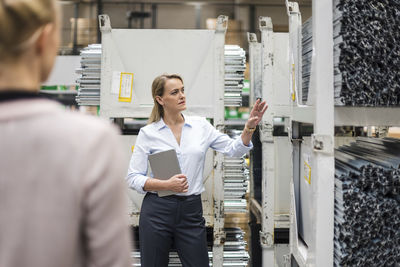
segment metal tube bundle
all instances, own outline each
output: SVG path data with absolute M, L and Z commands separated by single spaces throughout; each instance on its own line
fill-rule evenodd
M 400 106 L 400 41 L 400 0 L 373 0 L 369 1 L 359 0 L 350 1 L 346 0 L 334 0 L 333 7 L 334 73 L 335 105 L 344 106 Z M 312 20 L 311 18 L 302 26 L 302 101 L 306 102 L 308 97 L 312 56 Z
M 225 45 L 225 91 L 224 98 L 225 106 L 242 106 L 242 91 L 244 83 L 244 74 L 246 67 L 246 60 L 245 51 L 237 45 Z
M 80 76 L 77 81 L 79 86 L 78 93 L 76 99 L 78 105 L 83 105 L 88 106 L 92 105 L 96 106 L 100 105 L 100 89 L 101 67 L 101 44 L 92 44 L 85 48 L 81 52 L 81 68 L 76 69 L 76 73 L 81 75 Z
M 373 0 L 369 1 L 359 0 L 334 0 L 334 32 L 334 71 L 335 101 L 335 105 L 360 106 L 395 106 L 400 104 L 400 0 Z
M 350 145 L 341 147 L 335 151 L 335 215 L 334 260 L 335 266 L 393 266 L 400 261 L 400 140 L 388 138 L 383 139 L 369 138 L 358 138 L 356 142 Z
M 313 40 L 312 35 L 312 18 L 309 18 L 302 26 L 302 100 L 304 104 L 307 102 L 308 96 L 308 90 L 310 82 L 311 69 L 312 59 L 313 46 L 312 41 Z

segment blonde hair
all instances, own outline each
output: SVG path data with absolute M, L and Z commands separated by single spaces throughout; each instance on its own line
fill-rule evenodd
M 164 114 L 163 106 L 159 104 L 156 99 L 156 96 L 161 96 L 164 94 L 165 84 L 167 80 L 174 79 L 179 79 L 183 84 L 183 80 L 181 76 L 177 74 L 164 74 L 155 78 L 152 84 L 152 95 L 154 103 L 154 104 L 150 117 L 148 121 L 148 124 L 160 121 Z
M 56 17 L 55 0 L 0 0 L 0 62 L 15 59 L 23 54 L 24 50 L 34 43 L 35 39 L 39 37 L 39 29 L 49 23 L 55 22 Z

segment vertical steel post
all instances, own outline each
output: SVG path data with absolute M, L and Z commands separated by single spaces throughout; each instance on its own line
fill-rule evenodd
M 201 18 L 202 8 L 202 4 L 197 3 L 196 5 L 195 3 L 195 21 L 196 29 L 201 29 Z
M 312 137 L 314 149 L 314 164 L 315 198 L 315 248 L 313 248 L 315 252 L 315 266 L 333 266 L 334 212 L 334 157 L 333 153 L 334 117 L 333 56 L 333 29 L 332 0 L 315 0 L 312 2 L 313 24 L 313 46 L 315 50 L 315 57 L 313 58 L 314 70 L 315 70 L 314 77 L 311 81 L 312 85 L 315 89 L 315 101 L 314 99 L 315 111 L 314 134 Z
M 76 55 L 78 54 L 77 39 L 78 26 L 79 10 L 79 2 L 76 2 L 74 5 L 74 23 L 73 40 L 73 51 L 72 51 L 74 55 Z
M 214 152 L 214 190 L 213 195 L 214 217 L 213 246 L 213 266 L 223 266 L 223 246 L 225 241 L 224 222 L 224 196 L 223 177 L 224 173 L 223 168 L 223 160 L 224 158 L 223 154 Z M 217 20 L 215 35 L 215 74 L 214 79 L 215 89 L 214 112 L 214 126 L 220 131 L 224 131 L 224 93 L 225 79 L 224 56 L 225 35 L 227 28 L 228 20 L 228 16 L 219 16 Z
M 250 5 L 249 6 L 249 28 L 250 32 L 256 32 L 256 18 L 255 16 L 256 12 L 255 8 L 256 9 L 254 4 Z
M 257 43 L 257 37 L 255 33 L 248 33 L 249 53 L 249 57 L 250 79 L 250 98 L 249 103 L 251 107 L 257 99 L 262 97 L 262 81 L 261 58 L 261 43 Z
M 260 140 L 262 144 L 262 215 L 262 223 L 260 235 L 260 240 L 262 248 L 262 258 L 263 266 L 274 266 L 274 260 L 275 256 L 274 249 L 274 222 L 275 178 L 274 167 L 275 163 L 273 129 L 273 103 L 270 103 L 271 105 L 266 113 L 263 117 L 260 129 Z M 262 53 L 262 95 L 264 100 L 268 101 L 273 99 L 273 66 L 274 54 L 273 27 L 271 18 L 267 17 L 260 17 L 259 21 L 261 33 Z
M 144 29 L 144 19 L 143 15 L 145 10 L 145 6 L 144 3 L 140 3 L 140 10 L 142 14 L 142 17 L 140 19 L 140 28 L 143 29 Z
M 151 5 L 152 11 L 152 29 L 156 29 L 157 27 L 157 9 L 158 5 L 157 4 L 153 4 Z
M 103 5 L 102 0 L 97 0 L 97 17 L 99 17 L 103 12 Z M 98 24 L 97 39 L 97 43 L 101 43 L 101 37 L 100 24 Z
M 108 95 L 106 94 L 109 93 L 105 90 L 106 86 L 106 77 L 111 76 L 110 74 L 112 71 L 111 64 L 107 64 L 109 59 L 109 49 L 105 49 L 112 41 L 112 29 L 110 19 L 108 15 L 99 15 L 98 18 L 99 28 L 102 35 L 101 42 L 102 46 L 101 65 L 101 73 L 100 96 L 100 116 L 104 116 L 102 109 L 101 99 L 105 99 Z
M 289 44 L 290 48 L 289 51 L 290 73 L 291 98 L 293 103 L 302 103 L 302 89 L 301 83 L 302 79 L 301 75 L 302 59 L 302 50 L 301 52 L 302 44 L 302 31 L 301 33 L 302 25 L 302 21 L 298 3 L 296 2 L 287 2 L 286 5 L 289 18 Z

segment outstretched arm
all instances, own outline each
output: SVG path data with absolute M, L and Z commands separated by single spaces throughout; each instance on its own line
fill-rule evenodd
M 241 137 L 244 145 L 249 145 L 254 131 L 255 131 L 256 127 L 259 123 L 268 107 L 268 106 L 265 101 L 261 102 L 259 98 L 254 105 L 250 113 L 250 116 L 245 125 L 245 127 L 242 133 Z

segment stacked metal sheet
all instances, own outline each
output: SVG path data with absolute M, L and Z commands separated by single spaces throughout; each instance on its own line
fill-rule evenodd
M 302 26 L 302 100 L 303 104 L 306 104 L 308 99 L 308 95 L 310 80 L 312 60 L 312 53 L 313 49 L 312 40 L 312 18 L 309 18 Z
M 249 259 L 249 255 L 246 250 L 246 243 L 244 240 L 244 232 L 239 228 L 225 228 L 226 234 L 226 241 L 224 245 L 223 266 L 230 267 L 247 267 Z M 169 262 L 168 267 L 182 267 L 182 265 L 176 250 L 171 250 L 169 257 Z M 136 250 L 131 253 L 131 256 L 135 263 L 131 266 L 141 266 L 140 261 L 140 252 Z M 213 254 L 210 246 L 208 251 L 209 261 L 209 265 L 212 266 Z
M 247 212 L 247 200 L 244 198 L 248 188 L 249 172 L 244 157 L 224 157 L 224 206 L 225 212 L 239 212 L 243 213 Z
M 226 241 L 224 244 L 224 261 L 223 266 L 242 266 L 244 267 L 248 265 L 249 255 L 246 249 L 246 242 L 244 239 L 245 232 L 240 228 L 225 228 L 226 236 Z
M 81 52 L 81 68 L 77 69 L 75 73 L 80 74 L 80 76 L 77 81 L 78 85 L 79 85 L 78 94 L 76 98 L 78 105 L 93 106 L 100 105 L 100 89 L 101 67 L 101 44 L 92 44 L 85 48 Z
M 225 89 L 224 100 L 225 106 L 242 106 L 242 91 L 244 84 L 244 74 L 246 67 L 246 55 L 243 49 L 236 45 L 225 45 Z
M 359 106 L 395 106 L 400 104 L 400 0 L 375 0 L 371 1 L 359 0 L 334 0 L 334 61 L 335 73 L 334 80 L 336 105 Z
M 400 261 L 400 157 L 400 140 L 388 138 L 383 139 L 371 138 L 359 138 L 356 143 L 341 147 L 335 151 L 335 211 L 334 266 L 396 266 Z

